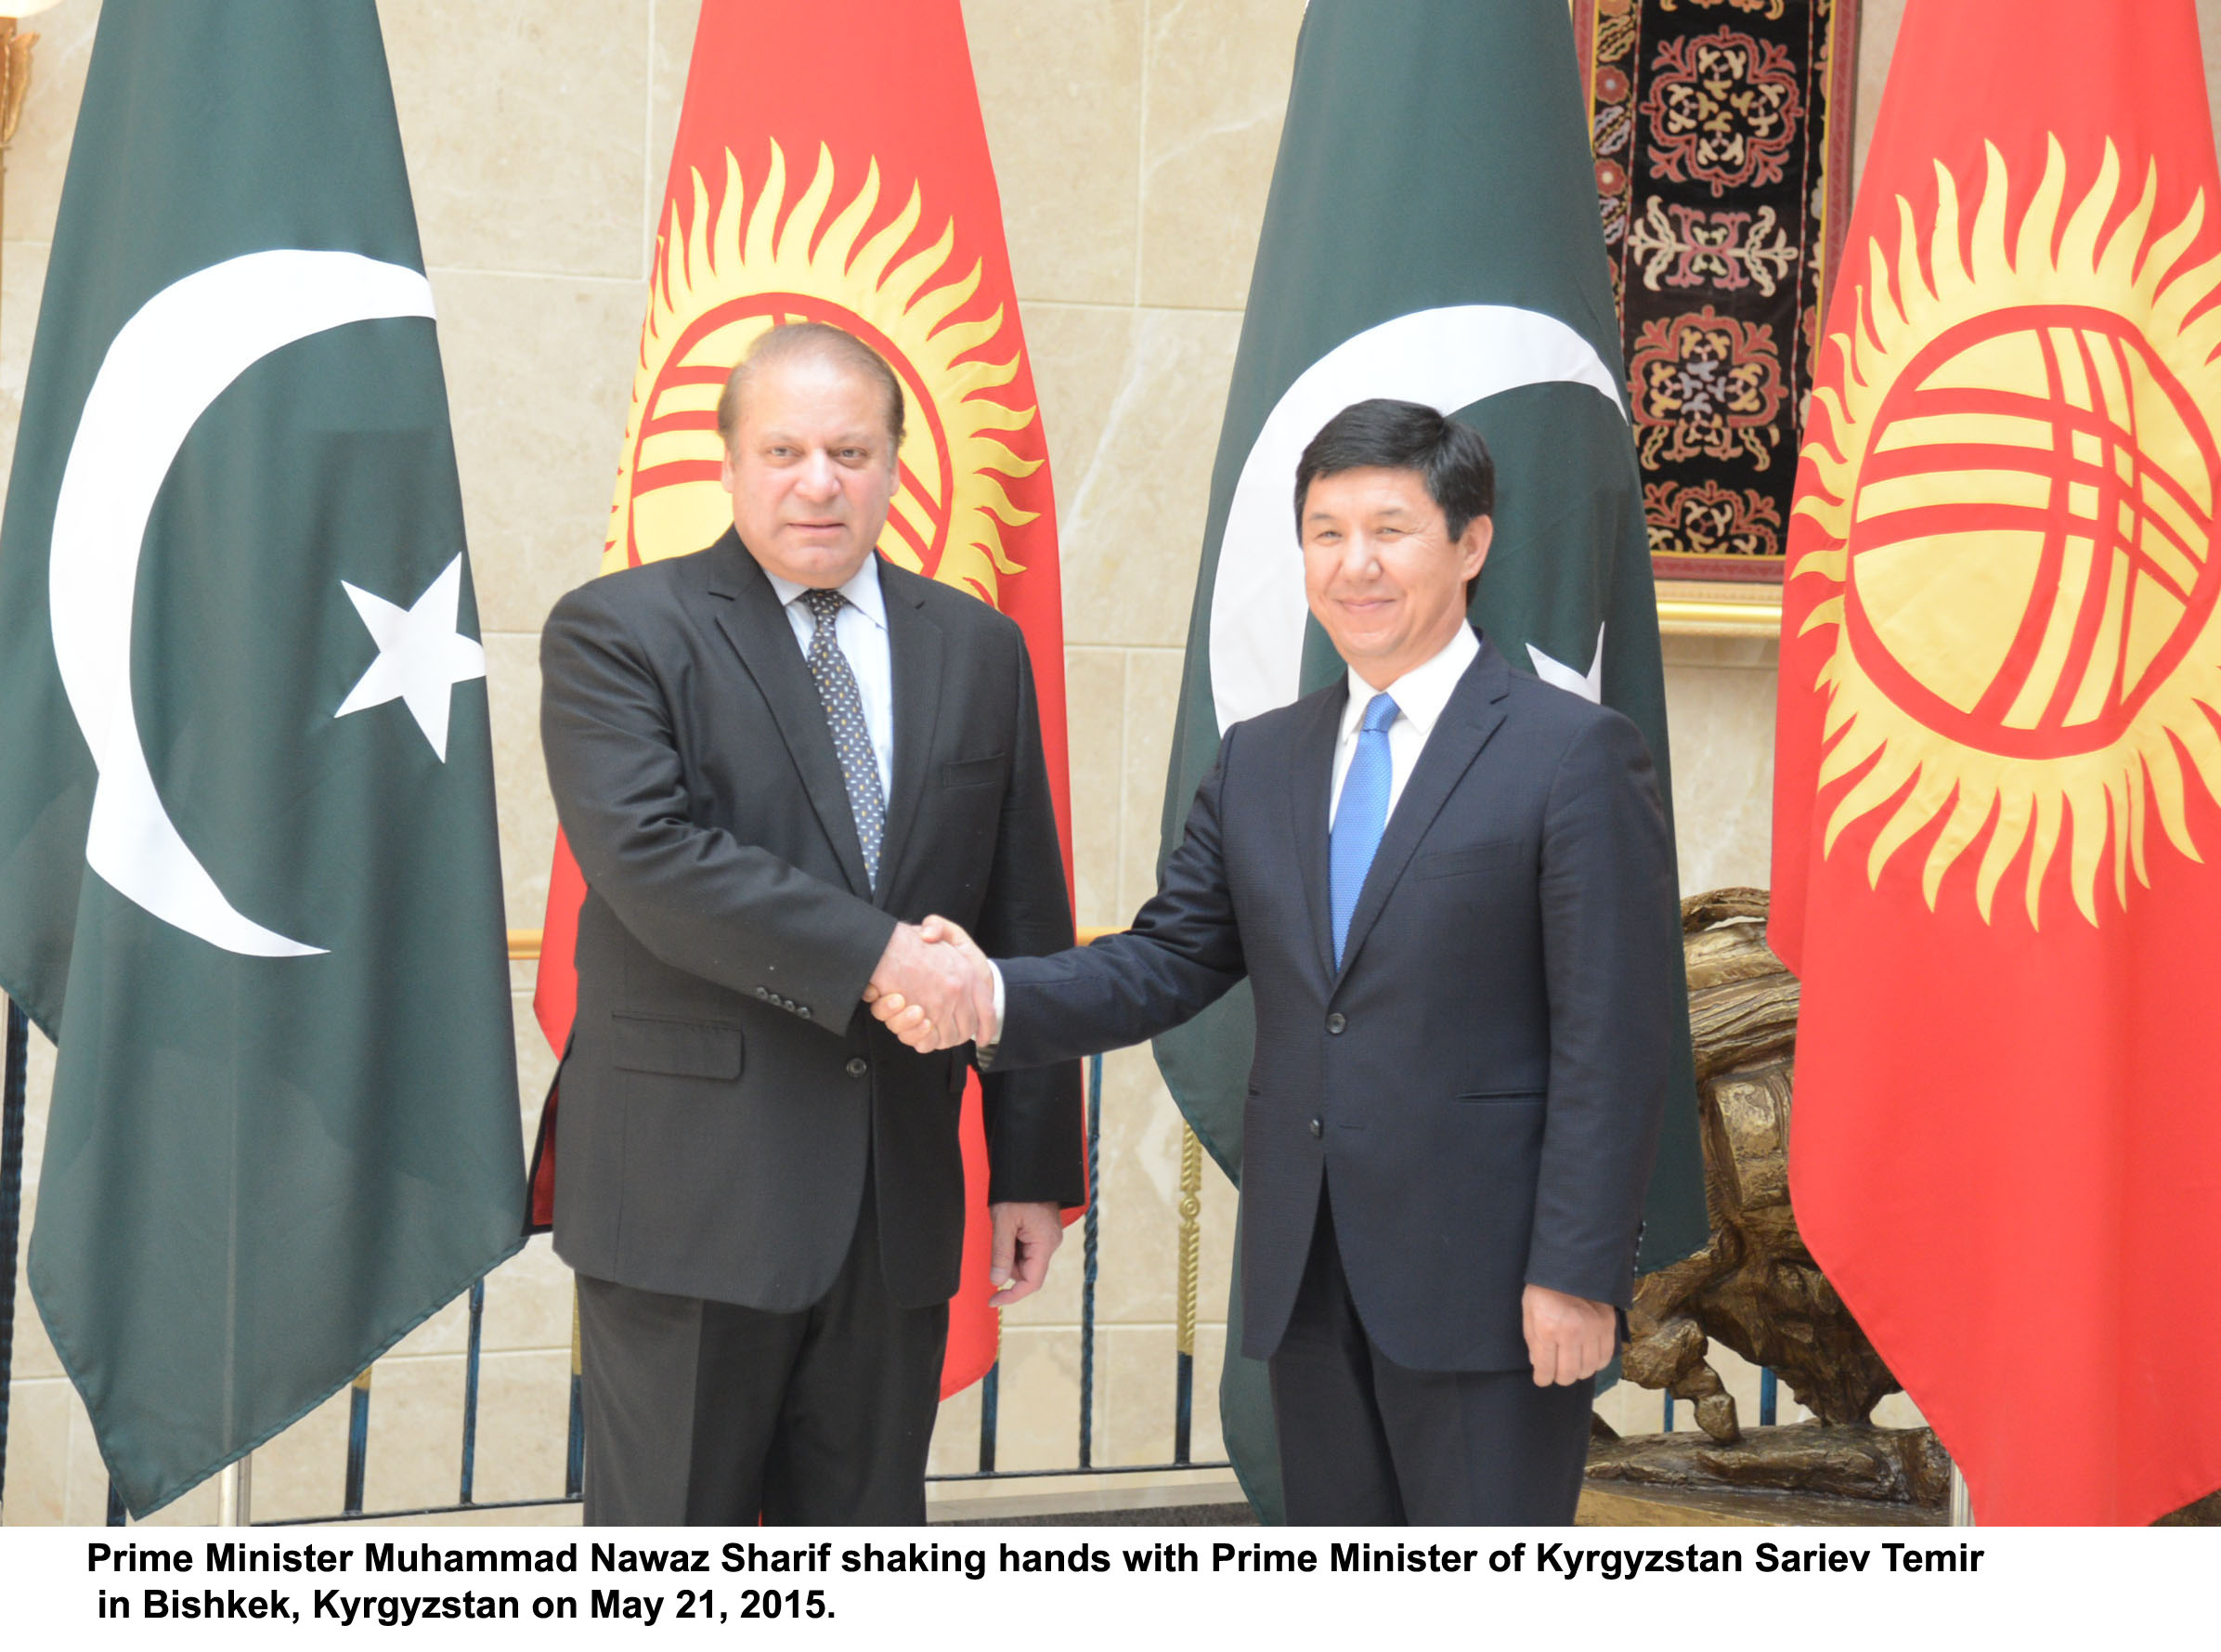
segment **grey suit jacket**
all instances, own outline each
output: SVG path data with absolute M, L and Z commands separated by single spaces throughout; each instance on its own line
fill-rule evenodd
M 1344 682 L 1229 729 L 1154 896 L 1126 932 L 1054 956 L 1005 961 L 1007 1005 L 996 1070 L 1138 1042 L 1182 1022 L 1247 975 L 1253 987 L 1258 1034 L 1245 1111 L 1242 1173 L 1244 1352 L 1265 1359 L 1279 1345 L 1298 1290 L 1323 1185 L 1330 1189 L 1344 1267 L 1368 1334 L 1392 1360 L 1420 1370 L 1513 1370 L 1527 1364 L 1520 1302 L 1527 1281 L 1624 1307 L 1630 1302 L 1642 1206 L 1667 1092 L 1680 931 L 1670 842 L 1649 754 L 1627 719 L 1513 670 L 1486 643 L 1449 699 L 1391 816 L 1355 910 L 1341 969 L 1332 964 L 1328 881 L 1330 772 L 1346 691 Z
M 859 1000 L 896 923 L 942 912 L 1017 954 L 1070 946 L 1073 930 L 1025 644 L 1017 625 L 981 601 L 882 562 L 895 700 L 894 765 L 877 890 L 871 888 L 826 717 L 775 592 L 734 532 L 703 552 L 604 576 L 565 596 L 543 631 L 541 735 L 558 815 L 591 891 L 579 917 L 576 1029 L 558 1080 L 555 1248 L 578 1271 L 622 1284 L 782 1311 L 808 1307 L 829 1290 L 848 1251 L 870 1164 L 887 1280 L 906 1307 L 945 1300 L 957 1287 L 964 1212 L 958 1116 L 970 1050 L 918 1056 L 888 1035 Z M 1084 1190 L 1079 1073 L 1069 1064 L 984 1081 L 992 1199 L 1078 1203 Z

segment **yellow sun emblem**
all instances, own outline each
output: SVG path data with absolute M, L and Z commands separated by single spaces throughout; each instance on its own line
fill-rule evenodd
M 823 145 L 812 179 L 787 211 L 786 158 L 773 141 L 768 176 L 752 203 L 747 201 L 738 160 L 728 152 L 722 192 L 714 200 L 697 170 L 690 217 L 673 203 L 659 242 L 604 558 L 605 570 L 702 549 L 731 525 L 731 502 L 718 483 L 721 451 L 714 412 L 726 375 L 760 332 L 793 319 L 831 322 L 867 341 L 888 359 L 904 386 L 905 436 L 899 454 L 900 481 L 880 548 L 892 561 L 995 603 L 1002 579 L 1023 571 L 1005 550 L 1004 532 L 1037 519 L 1012 502 L 1001 479 L 1030 476 L 1042 462 L 1020 456 L 1004 439 L 1029 427 L 1036 411 L 995 397 L 1018 377 L 1019 357 L 993 360 L 1004 310 L 975 319 L 953 319 L 980 289 L 981 265 L 952 280 L 945 277 L 956 234 L 952 221 L 934 243 L 897 262 L 923 216 L 922 194 L 915 185 L 903 208 L 866 238 L 881 194 L 877 163 L 827 222 L 837 188 L 834 160 Z
M 2157 169 L 2120 219 L 2122 164 L 2110 143 L 2095 184 L 2069 214 L 2065 155 L 2054 139 L 2041 182 L 2010 243 L 2006 160 L 1989 146 L 1987 182 L 1964 245 L 1957 186 L 1940 163 L 1937 218 L 1924 241 L 1904 199 L 1894 269 L 1877 241 L 1851 334 L 1834 334 L 1840 381 L 1820 390 L 1807 449 L 1819 482 L 1796 506 L 1821 530 L 1789 578 L 1825 582 L 1800 632 L 1834 628 L 1833 644 L 1817 682 L 1828 696 L 1820 787 L 1848 781 L 1825 826 L 1825 852 L 1860 817 L 1878 813 L 1866 872 L 1877 885 L 1890 858 L 1932 826 L 1920 881 L 1930 908 L 1952 865 L 1980 846 L 1973 892 L 1982 918 L 2023 851 L 2026 913 L 2037 924 L 2047 874 L 2065 844 L 2068 885 L 2084 917 L 2096 924 L 2101 878 L 2125 907 L 2133 875 L 2146 885 L 2146 831 L 2154 813 L 2176 850 L 2198 859 L 2185 810 L 2189 784 L 2221 795 L 2221 739 L 2208 708 L 2221 705 L 2220 563 L 2214 547 L 2221 464 L 2208 410 L 2221 409 L 2220 259 L 2176 271 L 2203 224 L 2202 193 L 2179 223 L 2156 233 Z

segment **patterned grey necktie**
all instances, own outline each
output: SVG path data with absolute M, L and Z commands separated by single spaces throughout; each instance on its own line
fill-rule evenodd
M 836 621 L 848 599 L 838 590 L 805 590 L 801 598 L 813 618 L 813 630 L 807 658 L 833 736 L 870 881 L 876 889 L 886 814 L 884 792 L 877 761 L 854 676 L 836 636 Z

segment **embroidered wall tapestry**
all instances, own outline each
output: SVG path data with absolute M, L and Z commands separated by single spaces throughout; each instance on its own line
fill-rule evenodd
M 1572 0 L 1588 96 L 1600 204 L 1620 318 L 1655 572 L 1658 578 L 1779 582 L 1815 344 L 1849 214 L 1858 0 Z

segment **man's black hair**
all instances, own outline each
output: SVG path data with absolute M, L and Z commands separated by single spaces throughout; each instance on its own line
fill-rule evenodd
M 1315 479 L 1354 470 L 1376 468 L 1415 471 L 1422 475 L 1430 498 L 1443 510 L 1450 540 L 1461 538 L 1473 518 L 1493 515 L 1495 485 L 1494 463 L 1479 433 L 1422 404 L 1376 397 L 1351 405 L 1330 420 L 1305 449 L 1297 469 L 1294 500 L 1299 541 L 1309 486 Z

